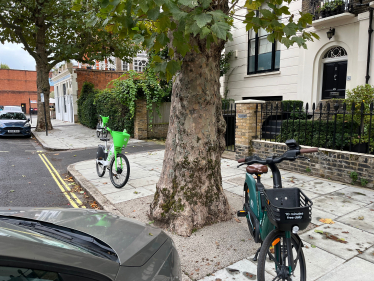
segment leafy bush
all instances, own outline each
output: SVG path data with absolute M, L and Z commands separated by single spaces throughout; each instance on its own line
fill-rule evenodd
M 283 111 L 290 112 L 289 114 L 289 118 L 292 119 L 306 119 L 305 109 L 304 109 L 303 105 L 303 101 L 297 100 L 286 100 L 282 101 L 282 109 Z
M 85 82 L 82 87 L 81 93 L 77 102 L 78 104 L 78 116 L 80 123 L 88 127 L 93 129 L 96 128 L 97 122 L 98 121 L 97 116 L 96 106 L 94 103 L 95 95 L 96 95 L 98 91 L 94 89 L 94 85 L 91 83 Z
M 353 127 L 353 132 L 357 131 L 359 127 L 357 123 L 344 120 L 337 120 L 336 124 L 335 135 L 334 132 L 335 121 L 326 122 L 326 121 L 313 120 L 294 121 L 290 120 L 287 124 L 284 120 L 282 124 L 281 133 L 277 137 L 277 142 L 284 142 L 288 139 L 296 139 L 299 144 L 320 147 L 340 149 L 341 147 L 345 148 L 350 145 L 351 123 Z M 333 143 L 335 138 L 335 144 Z
M 97 114 L 104 116 L 109 116 L 109 120 L 107 126 L 113 130 L 118 131 L 123 131 L 125 128 L 129 134 L 133 136 L 134 132 L 134 120 L 130 118 L 129 113 L 129 109 L 125 106 L 121 104 L 114 94 L 114 93 L 107 89 L 105 89 L 96 94 L 95 98 L 95 102 L 97 110 Z

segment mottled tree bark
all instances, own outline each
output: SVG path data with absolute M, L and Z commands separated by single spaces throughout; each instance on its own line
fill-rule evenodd
M 226 125 L 222 115 L 220 89 L 219 58 L 225 42 L 220 41 L 207 50 L 205 41 L 192 38 L 190 43 L 199 47 L 200 53 L 189 53 L 184 57 L 181 71 L 175 78 L 173 85 L 170 119 L 162 172 L 157 185 L 157 190 L 150 208 L 150 218 L 165 225 L 172 231 L 180 235 L 187 236 L 191 235 L 193 229 L 197 229 L 209 224 L 230 219 L 231 215 L 228 201 L 223 191 L 222 184 L 220 159 L 225 147 L 224 136 Z

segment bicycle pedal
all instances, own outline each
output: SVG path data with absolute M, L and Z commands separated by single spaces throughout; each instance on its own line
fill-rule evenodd
M 237 213 L 237 216 L 240 217 L 246 217 L 247 215 L 247 211 L 243 210 L 239 210 Z

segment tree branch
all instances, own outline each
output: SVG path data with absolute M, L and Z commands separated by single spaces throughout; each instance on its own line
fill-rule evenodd
M 28 53 L 37 61 L 40 59 L 37 55 L 30 47 L 27 42 L 22 33 L 22 28 L 16 25 L 8 23 L 6 20 L 0 13 L 0 22 L 2 23 L 3 27 L 13 29 L 14 31 L 17 35 L 20 41 L 21 41 L 25 48 Z

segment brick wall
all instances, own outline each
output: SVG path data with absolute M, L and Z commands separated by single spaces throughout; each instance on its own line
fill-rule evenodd
M 136 105 L 134 121 L 134 138 L 137 139 L 147 139 L 148 137 L 148 120 L 147 115 L 146 100 L 140 99 L 136 101 Z
M 119 71 L 108 71 L 89 69 L 74 69 L 77 74 L 78 94 L 78 98 L 79 96 L 84 82 L 89 82 L 94 84 L 95 88 L 101 90 L 106 88 L 108 83 L 113 80 L 118 78 L 125 72 Z
M 35 71 L 17 70 L 5 69 L 0 69 L 0 105 L 4 106 L 7 105 L 16 105 L 20 106 L 22 102 L 26 104 L 26 113 L 29 113 L 29 98 L 32 100 L 37 100 L 37 90 L 36 79 L 37 75 Z
M 361 154 L 357 153 L 340 151 L 320 148 L 319 152 L 305 155 L 312 160 L 309 162 L 305 160 L 288 161 L 284 161 L 277 166 L 280 168 L 296 172 L 347 183 L 351 183 L 350 173 L 354 171 L 358 173 L 358 184 L 361 178 L 367 179 L 368 183 L 366 187 L 374 189 L 374 175 L 373 171 L 374 163 L 374 155 Z M 275 143 L 267 141 L 253 140 L 252 143 L 252 153 L 259 155 L 262 159 L 272 155 L 281 155 L 287 150 L 287 146 L 282 143 Z M 303 148 L 309 148 L 304 146 L 303 146 Z
M 166 139 L 167 135 L 168 129 L 169 124 L 154 124 L 153 123 L 152 128 L 148 127 L 148 131 L 147 132 L 148 138 L 152 139 L 153 138 L 161 138 Z

